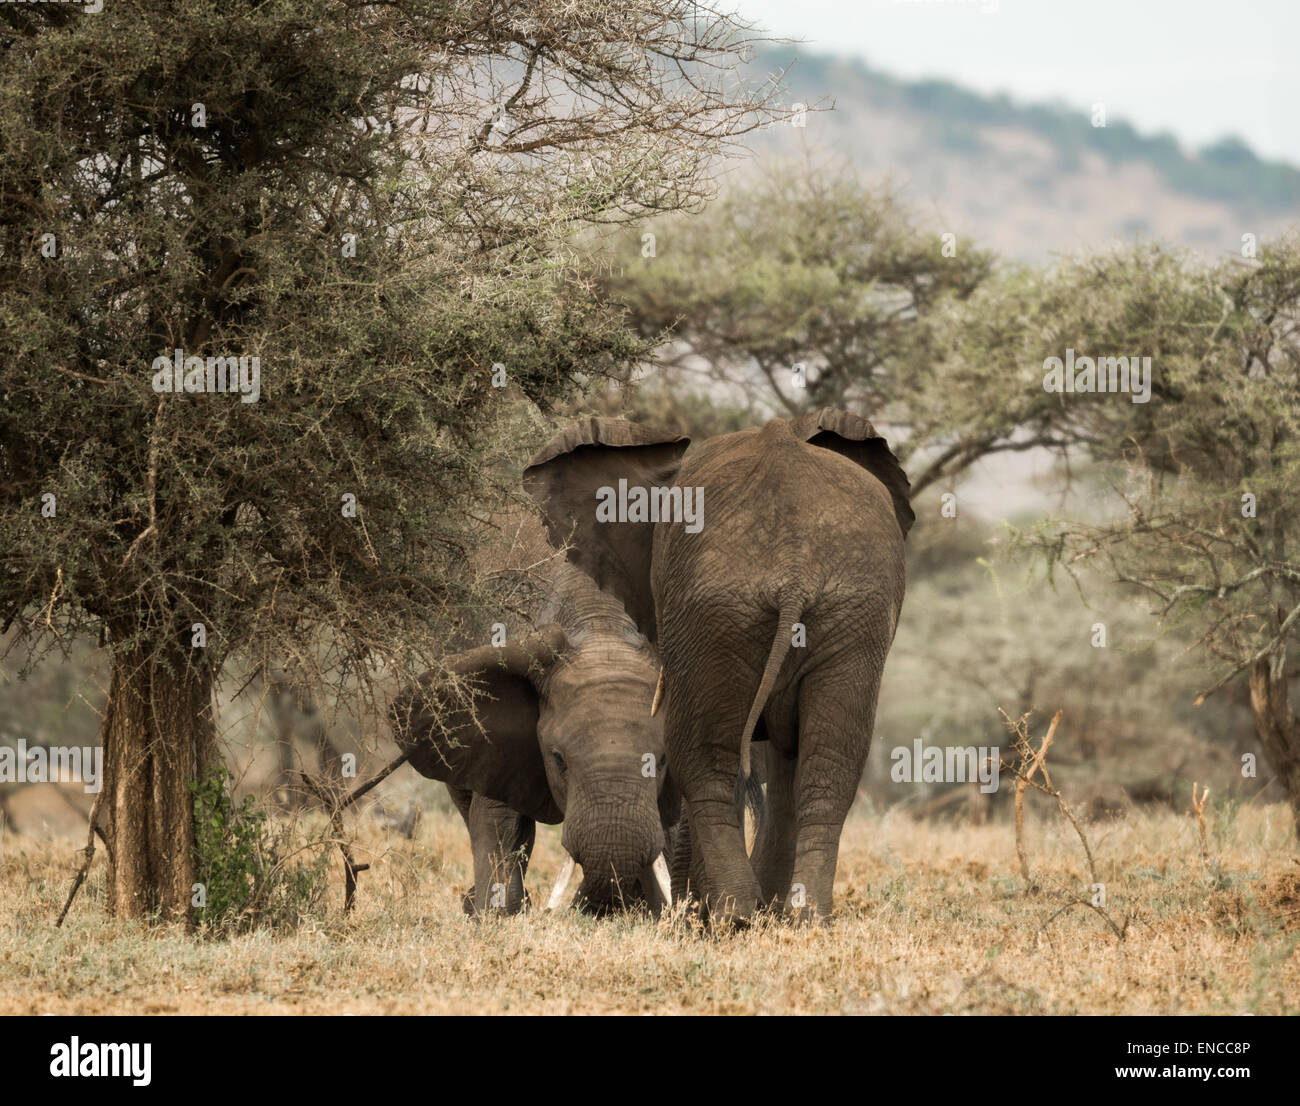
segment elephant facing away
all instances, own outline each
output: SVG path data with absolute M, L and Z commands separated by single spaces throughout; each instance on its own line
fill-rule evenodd
M 669 864 L 680 813 L 679 793 L 666 768 L 662 717 L 651 717 L 660 668 L 652 634 L 638 627 L 618 597 L 600 588 L 586 570 L 553 557 L 535 630 L 500 648 L 487 644 L 452 657 L 444 665 L 476 693 L 470 706 L 448 692 L 445 673 L 431 672 L 397 698 L 390 713 L 395 739 L 421 774 L 445 782 L 470 831 L 476 886 L 465 907 L 472 912 L 517 912 L 525 905 L 524 878 L 534 843 L 536 822 L 563 823 L 564 869 L 547 906 L 562 906 L 576 863 L 584 874 L 573 900 L 596 912 L 644 899 L 653 910 L 671 904 Z M 636 476 L 645 482 L 673 472 L 689 440 L 631 427 L 622 437 L 644 462 Z M 540 543 L 551 555 L 539 521 L 534 520 Z
M 603 488 L 622 479 L 635 486 L 634 456 L 599 446 L 603 436 L 617 441 L 619 420 L 591 420 L 585 448 L 553 453 L 542 474 L 529 470 L 549 494 L 540 497 L 552 529 L 573 532 L 578 562 L 654 630 L 662 658 L 668 763 L 684 802 L 691 848 L 690 876 L 712 918 L 740 920 L 764 902 L 803 916 L 829 915 L 842 826 L 859 785 L 871 741 L 879 683 L 904 596 L 904 538 L 913 521 L 906 476 L 886 443 L 865 418 L 825 407 L 816 412 L 708 440 L 691 449 L 670 481 L 676 487 L 703 489 L 702 519 L 690 527 L 682 519 L 653 522 L 648 546 L 644 525 L 597 521 L 593 508 Z M 751 741 L 766 742 L 767 806 L 752 860 L 746 853 L 741 814 L 734 799 L 737 774 L 748 775 Z

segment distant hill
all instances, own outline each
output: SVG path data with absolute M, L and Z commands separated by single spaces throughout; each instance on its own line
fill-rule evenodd
M 1142 135 L 1107 104 L 1106 126 L 1094 127 L 1087 113 L 1060 105 L 1019 105 L 1004 95 L 986 96 L 940 80 L 909 81 L 891 77 L 856 59 L 843 59 L 786 46 L 765 48 L 754 56 L 753 68 L 763 73 L 794 64 L 786 76 L 791 100 L 835 105 L 833 111 L 809 113 L 806 128 L 774 127 L 754 143 L 759 150 L 836 150 L 872 174 L 891 173 L 923 213 L 1012 256 L 1042 260 L 1047 253 L 1096 246 L 1113 239 L 1160 238 L 1189 245 L 1205 252 L 1239 251 L 1243 233 L 1266 237 L 1300 220 L 1300 167 L 1260 158 L 1236 136 L 1197 150 L 1186 150 L 1171 134 Z

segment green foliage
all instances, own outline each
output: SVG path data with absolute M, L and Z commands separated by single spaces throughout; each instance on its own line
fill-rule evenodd
M 1192 676 L 1182 661 L 1187 700 L 1200 704 L 1216 691 L 1253 709 L 1270 765 L 1300 818 L 1300 732 L 1287 705 L 1287 686 L 1296 673 L 1286 662 L 1300 627 L 1300 559 L 1296 555 L 1300 497 L 1300 236 L 1260 245 L 1257 258 L 1207 264 L 1157 246 L 1128 247 L 1069 259 L 1047 273 L 1013 272 L 985 285 L 940 328 L 945 355 L 937 374 L 950 384 L 946 396 L 929 392 L 929 410 L 917 412 L 916 426 L 952 437 L 944 456 L 976 455 L 990 443 L 1057 446 L 1089 478 L 1090 498 L 1074 503 L 1067 517 L 1018 532 L 1014 544 L 1081 583 L 1103 579 L 1123 584 L 1164 631 L 1184 642 L 1202 670 Z M 1128 393 L 1044 391 L 1045 357 L 1062 358 L 1068 348 L 1077 356 L 1150 358 L 1150 401 L 1135 404 Z M 1228 787 L 1241 784 L 1235 765 Z
M 694 441 L 702 441 L 713 436 L 734 432 L 755 424 L 752 413 L 744 406 L 671 386 L 669 382 L 661 380 L 632 387 L 611 387 L 595 394 L 582 410 L 575 410 L 574 414 L 592 413 L 623 418 L 685 434 Z
M 212 936 L 226 936 L 260 927 L 287 929 L 296 927 L 318 907 L 325 891 L 330 855 L 326 848 L 318 847 L 312 860 L 296 860 L 289 827 L 273 827 L 266 812 L 248 795 L 236 806 L 230 791 L 230 776 L 221 766 L 205 778 L 192 783 L 198 881 L 202 885 L 206 903 L 195 910 L 195 922 Z
M 1107 488 L 1107 504 L 1085 520 L 1022 536 L 1023 544 L 1070 568 L 1097 562 L 1111 575 L 1143 590 L 1157 613 L 1186 626 L 1230 672 L 1290 635 L 1282 620 L 1300 604 L 1300 564 L 1294 553 L 1300 504 L 1300 350 L 1294 338 L 1300 315 L 1300 237 L 1262 247 L 1258 260 L 1205 266 L 1155 247 L 1139 247 L 1073 260 L 1019 290 L 994 289 L 972 306 L 980 315 L 953 329 L 960 395 L 999 388 L 1026 401 L 1045 357 L 1072 346 L 1078 355 L 1143 355 L 1152 357 L 1152 400 L 1135 405 L 1124 395 L 1039 393 L 1031 402 L 1042 422 L 1090 453 Z M 1254 512 L 1242 509 L 1245 495 L 1253 496 Z
M 660 362 L 666 379 L 681 378 L 692 361 L 703 363 L 713 382 L 711 397 L 721 392 L 759 418 L 776 411 L 785 414 L 827 405 L 854 406 L 870 414 L 894 409 L 925 370 L 931 318 L 949 302 L 968 297 L 990 273 L 991 256 L 965 242 L 946 254 L 940 232 L 916 227 L 909 212 L 888 192 L 868 187 L 851 171 L 786 163 L 733 187 L 702 215 L 655 223 L 656 257 L 629 257 L 626 238 L 607 238 L 602 256 L 609 295 L 626 306 L 637 330 L 645 339 L 670 338 Z M 792 367 L 804 364 L 806 388 L 793 385 Z
M 889 749 L 920 736 L 926 743 L 1007 746 L 998 708 L 1013 716 L 1036 710 L 1035 733 L 1057 708 L 1066 713 L 1054 752 L 1072 798 L 1093 789 L 1158 783 L 1160 791 L 1187 791 L 1174 777 L 1180 765 L 1224 794 L 1253 785 L 1234 770 L 1236 743 L 1253 737 L 1247 712 L 1218 699 L 1194 709 L 1186 652 L 1193 638 L 1173 627 L 1160 628 L 1126 588 L 1098 575 L 1086 577 L 1082 596 L 1063 572 L 1057 590 L 992 554 L 1005 530 L 980 521 L 972 512 L 925 524 L 931 505 L 917 504 L 922 519 L 908 537 L 908 593 L 881 689 L 876 725 L 877 743 L 867 763 L 874 795 L 889 803 L 926 794 L 922 787 L 901 789 L 889 781 Z M 1107 648 L 1091 647 L 1092 624 L 1107 624 Z M 1002 799 L 1011 794 L 1003 777 Z
M 733 84 L 704 91 L 684 71 L 695 65 L 730 68 L 747 40 L 727 19 L 688 29 L 678 0 L 508 2 L 415 0 L 363 6 L 332 0 L 132 0 L 88 16 L 67 5 L 0 5 L 0 474 L 0 625 L 37 639 L 95 633 L 113 652 L 216 671 L 231 654 L 345 673 L 412 675 L 431 665 L 445 642 L 447 614 L 471 601 L 463 565 L 484 538 L 479 519 L 516 482 L 518 456 L 546 432 L 528 413 L 571 401 L 592 379 L 621 376 L 645 349 L 575 261 L 568 240 L 576 228 L 695 206 L 709 190 L 707 167 L 721 145 L 770 116 L 764 92 Z M 154 361 L 179 349 L 188 357 L 258 357 L 261 396 L 156 393 Z M 206 626 L 206 649 L 189 648 L 191 624 Z M 503 366 L 507 388 L 493 386 L 494 365 Z

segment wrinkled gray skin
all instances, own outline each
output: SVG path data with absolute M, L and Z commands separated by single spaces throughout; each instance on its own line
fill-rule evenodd
M 665 770 L 662 718 L 652 718 L 650 710 L 659 672 L 657 653 L 615 597 L 601 590 L 583 570 L 556 558 L 549 571 L 536 631 L 502 649 L 487 645 L 452 658 L 447 666 L 485 692 L 474 704 L 476 717 L 463 709 L 452 714 L 445 733 L 437 729 L 437 676 L 431 673 L 399 699 L 393 710 L 395 736 L 419 772 L 445 782 L 470 831 L 476 884 L 465 905 L 468 912 L 518 912 L 525 904 L 524 878 L 535 839 L 535 822 L 563 823 L 562 844 L 584 873 L 571 901 L 595 912 L 644 900 L 654 909 L 664 905 L 649 869 L 659 855 L 669 856 L 680 808 L 676 789 Z
M 725 922 L 745 919 L 763 902 L 806 918 L 829 915 L 841 828 L 858 788 L 871 740 L 879 682 L 904 596 L 904 536 L 912 521 L 906 476 L 883 440 L 865 419 L 826 407 L 803 416 L 708 440 L 685 456 L 681 439 L 609 419 L 584 419 L 561 434 L 525 473 L 554 533 L 573 534 L 573 559 L 620 599 L 660 649 L 663 661 L 668 762 L 686 807 L 687 823 L 674 868 L 674 899 L 688 884 L 703 897 L 707 915 Z M 621 477 L 632 487 L 703 487 L 703 526 L 692 535 L 682 522 L 597 522 L 594 509 L 599 488 L 616 486 Z M 751 742 L 766 742 L 767 804 L 752 860 L 746 854 L 735 780 L 750 769 Z M 803 625 L 807 643 L 793 647 L 794 624 Z

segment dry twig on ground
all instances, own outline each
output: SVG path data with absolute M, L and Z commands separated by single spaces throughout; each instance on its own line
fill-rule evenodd
M 377 774 L 342 798 L 329 790 L 327 786 L 300 770 L 295 771 L 303 782 L 330 812 L 330 820 L 333 839 L 338 845 L 345 861 L 345 913 L 350 913 L 354 904 L 358 873 L 369 869 L 369 864 L 356 862 L 349 843 L 343 833 L 342 818 L 343 812 L 384 780 L 408 759 L 408 754 L 402 753 Z
M 1039 747 L 1033 748 L 1028 728 L 1029 712 L 1014 721 L 1005 712 L 1000 710 L 1013 739 L 1018 761 L 1003 762 L 1002 767 L 1011 771 L 1017 778 L 1015 801 L 1016 848 L 1027 893 L 1033 893 L 1040 889 L 1030 870 L 1024 842 L 1024 793 L 1031 786 L 1056 800 L 1061 815 L 1074 828 L 1083 849 L 1094 889 L 1100 889 L 1101 903 L 1084 897 L 1055 881 L 1051 881 L 1054 889 L 1066 899 L 1064 905 L 1044 921 L 1038 929 L 1041 934 L 1057 916 L 1078 905 L 1082 905 L 1096 912 L 1107 924 L 1120 940 L 1125 939 L 1128 927 L 1134 915 L 1127 915 L 1121 924 L 1116 922 L 1106 910 L 1104 885 L 1099 876 L 1092 850 L 1080 823 L 1059 789 L 1052 782 L 1046 763 L 1047 754 L 1054 740 L 1064 711 L 1057 710 Z

